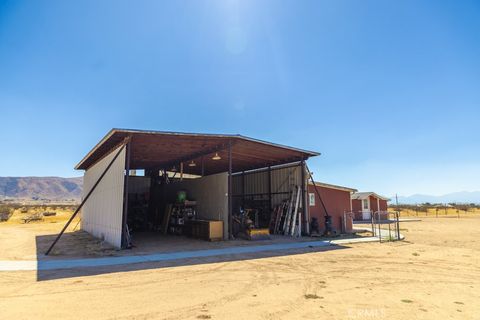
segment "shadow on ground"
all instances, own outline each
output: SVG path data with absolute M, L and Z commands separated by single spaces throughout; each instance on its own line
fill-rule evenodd
M 275 237 L 271 240 L 255 241 L 237 240 L 216 242 L 212 242 L 176 236 L 164 236 L 148 234 L 139 235 L 136 242 L 137 246 L 130 250 L 116 250 L 83 231 L 77 231 L 64 234 L 49 256 L 45 256 L 45 252 L 57 235 L 42 235 L 36 237 L 37 264 L 37 281 L 41 281 L 133 271 L 227 262 L 296 255 L 300 254 L 345 249 L 349 247 L 337 245 L 320 246 L 306 245 L 301 248 L 262 250 L 250 252 L 265 246 L 269 249 L 278 245 L 286 244 L 292 246 L 298 243 L 309 241 L 316 241 L 311 238 L 294 239 L 287 237 Z M 86 266 L 78 267 L 61 267 L 65 264 L 68 265 L 71 261 L 81 265 L 86 261 Z M 126 260 L 128 264 L 117 264 L 119 259 Z M 195 256 L 196 252 L 206 253 L 206 256 Z M 152 257 L 153 262 L 141 257 Z M 239 247 L 245 252 L 237 253 Z M 208 255 L 213 251 L 216 255 Z M 193 253 L 193 257 L 188 253 Z

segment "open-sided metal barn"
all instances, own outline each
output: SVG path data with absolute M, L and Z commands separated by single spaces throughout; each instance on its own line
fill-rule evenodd
M 294 187 L 302 188 L 302 219 L 308 221 L 305 161 L 318 153 L 259 140 L 239 135 L 203 134 L 113 129 L 75 166 L 79 170 L 84 170 L 84 199 L 88 197 L 82 208 L 82 229 L 118 248 L 127 246 L 131 230 L 160 230 L 169 227 L 165 219 L 165 208 L 182 194 L 195 205 L 191 212 L 199 220 L 222 222 L 222 238 L 227 239 L 232 235 L 232 215 L 248 206 L 258 206 L 258 224 L 262 224 L 262 214 L 269 214 L 274 207 L 289 197 Z M 136 175 L 134 171 L 145 170 L 143 175 Z M 178 231 L 174 226 L 170 226 L 173 233 Z M 303 228 L 308 228 L 307 222 Z

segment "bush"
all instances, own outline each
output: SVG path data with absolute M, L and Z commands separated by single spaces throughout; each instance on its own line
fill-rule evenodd
M 4 204 L 0 205 L 0 222 L 7 221 L 11 216 L 13 212 L 13 208 L 7 205 L 2 205 Z

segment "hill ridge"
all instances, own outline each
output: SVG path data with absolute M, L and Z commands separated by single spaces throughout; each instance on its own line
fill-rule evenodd
M 430 203 L 480 203 L 480 191 L 460 191 L 437 196 L 433 195 L 421 194 L 415 194 L 408 196 L 398 196 L 398 200 L 400 204 L 417 204 L 429 202 Z M 391 197 L 392 201 L 390 203 L 395 204 L 395 196 Z
M 44 200 L 51 201 L 74 201 L 79 202 L 82 194 L 83 178 L 79 177 L 66 178 L 53 176 L 45 177 L 28 176 L 26 177 L 0 177 L 0 198 L 7 199 L 40 201 Z

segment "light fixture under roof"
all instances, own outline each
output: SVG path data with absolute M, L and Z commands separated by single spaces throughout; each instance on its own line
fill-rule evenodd
M 187 165 L 190 167 L 195 167 L 196 165 L 196 164 L 193 160 Z
M 218 154 L 218 152 L 216 152 L 214 156 L 213 155 L 212 160 L 221 160 L 221 158 Z
M 177 171 L 176 166 L 173 166 L 170 171 L 172 172 L 176 172 Z

